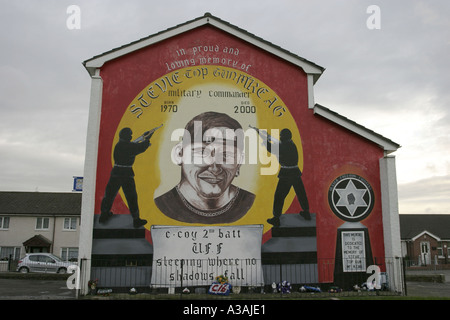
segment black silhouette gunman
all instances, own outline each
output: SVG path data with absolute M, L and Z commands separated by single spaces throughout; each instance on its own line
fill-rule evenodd
M 265 146 L 270 153 L 272 153 L 272 148 L 274 144 L 278 144 L 278 159 L 281 167 L 278 176 L 279 179 L 274 196 L 273 213 L 274 217 L 267 220 L 267 222 L 277 227 L 280 225 L 280 218 L 285 199 L 292 186 L 303 211 L 299 214 L 306 220 L 310 220 L 311 216 L 309 210 L 309 205 L 307 196 L 302 179 L 302 173 L 298 166 L 298 162 L 299 160 L 297 148 L 292 139 L 292 134 L 290 130 L 286 128 L 280 132 L 280 141 L 278 141 L 265 132 L 257 131 L 266 142 Z
M 153 134 L 159 127 L 146 132 L 136 140 L 132 141 L 132 130 L 126 126 L 119 133 L 119 140 L 115 146 L 113 155 L 114 161 L 114 166 L 111 172 L 110 178 L 106 187 L 104 197 L 101 203 L 101 214 L 99 220 L 100 223 L 104 223 L 114 214 L 110 211 L 115 198 L 120 188 L 122 187 L 133 221 L 133 227 L 138 228 L 146 224 L 148 222 L 140 218 L 139 213 L 138 200 L 134 176 L 134 172 L 132 168 L 136 156 L 146 151 L 150 145 L 150 139 Z

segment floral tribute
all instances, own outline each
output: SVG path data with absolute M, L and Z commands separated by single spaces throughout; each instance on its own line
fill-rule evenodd
M 232 287 L 228 282 L 228 277 L 224 276 L 225 275 L 220 275 L 215 278 L 215 280 L 211 285 L 208 291 L 209 294 L 218 295 L 229 295 L 230 292 Z
M 228 277 L 227 277 L 223 275 L 219 275 L 221 276 L 217 276 L 215 279 L 216 282 L 221 284 L 225 284 L 228 283 Z
M 278 292 L 281 292 L 283 294 L 287 294 L 291 293 L 292 287 L 288 281 L 283 281 L 277 285 Z
M 96 280 L 90 280 L 88 281 L 88 285 L 89 291 L 91 295 L 95 295 L 97 290 L 98 280 L 99 279 L 94 279 Z

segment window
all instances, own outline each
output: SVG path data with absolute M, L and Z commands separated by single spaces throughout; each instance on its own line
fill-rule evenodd
M 437 247 L 437 252 L 439 257 L 443 258 L 444 257 L 443 248 L 441 247 Z
M 63 230 L 76 230 L 77 224 L 77 218 L 66 218 L 64 219 Z
M 0 247 L 0 260 L 4 261 L 9 259 L 10 255 L 13 260 L 16 260 L 20 258 L 20 247 Z
M 5 230 L 9 229 L 9 224 L 10 218 L 8 217 L 0 217 L 0 230 Z
M 78 257 L 78 248 L 73 248 L 62 248 L 61 251 L 61 256 L 62 260 L 67 261 L 73 261 L 71 262 L 77 261 Z
M 47 230 L 49 227 L 49 218 L 37 218 L 36 223 L 36 230 Z
M 53 259 L 51 257 L 42 255 L 43 256 L 39 256 L 39 262 L 49 263 L 53 263 L 53 264 L 57 262 Z
M 31 255 L 30 257 L 29 255 L 29 260 L 34 262 L 38 262 L 39 261 L 39 257 L 41 256 L 37 255 Z

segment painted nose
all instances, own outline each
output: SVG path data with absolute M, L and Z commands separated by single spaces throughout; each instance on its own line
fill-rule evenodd
M 217 176 L 218 175 L 223 171 L 222 167 L 216 163 L 215 159 L 213 158 L 214 159 L 212 163 L 212 164 L 209 165 L 208 170 L 210 172 Z

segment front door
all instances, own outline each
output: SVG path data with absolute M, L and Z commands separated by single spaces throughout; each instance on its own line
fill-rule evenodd
M 49 250 L 49 246 L 39 246 L 37 247 L 30 247 L 30 253 L 47 253 L 51 252 Z
M 428 265 L 430 262 L 430 242 L 425 241 L 420 243 L 421 257 L 421 263 L 425 265 Z

